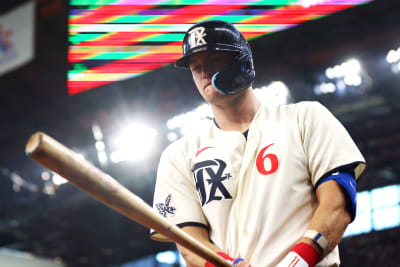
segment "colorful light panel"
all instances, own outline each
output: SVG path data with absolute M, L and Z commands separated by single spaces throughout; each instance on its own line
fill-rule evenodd
M 68 59 L 71 64 L 71 68 L 68 72 L 68 94 L 76 94 L 106 84 L 135 77 L 173 62 L 181 56 L 181 45 L 184 33 L 192 24 L 209 19 L 224 20 L 234 24 L 249 40 L 271 33 L 283 30 L 300 24 L 306 21 L 320 18 L 341 10 L 357 5 L 365 4 L 374 0 L 271 0 L 267 1 L 247 0 L 232 0 L 228 1 L 214 0 L 106 0 L 70 0 L 69 29 L 69 45 Z

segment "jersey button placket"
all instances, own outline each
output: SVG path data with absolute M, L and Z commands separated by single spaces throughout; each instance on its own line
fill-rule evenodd
M 249 182 L 245 178 L 247 174 L 252 167 L 253 166 L 252 161 L 255 165 L 255 159 L 259 143 L 260 143 L 259 136 L 257 133 L 257 128 L 253 125 L 249 130 L 246 147 L 244 152 L 242 165 L 240 173 L 240 179 L 238 191 L 238 197 L 242 198 L 244 188 L 249 186 Z M 238 212 L 237 214 L 239 223 L 238 226 L 239 241 L 243 244 L 247 244 L 249 236 L 249 232 L 247 230 L 248 225 L 247 224 L 247 216 L 244 216 L 242 211 L 245 211 L 252 208 L 250 207 L 242 206 L 243 201 L 239 200 L 236 207 Z M 247 179 L 251 179 L 251 177 L 247 177 Z

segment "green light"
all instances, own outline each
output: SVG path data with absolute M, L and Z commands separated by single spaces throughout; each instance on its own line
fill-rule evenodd
M 92 40 L 98 37 L 104 36 L 104 34 L 76 34 L 69 37 L 69 41 L 74 45 L 76 45 L 80 43 L 85 41 Z
M 162 42 L 166 41 L 167 42 L 176 41 L 180 41 L 183 39 L 184 35 L 185 34 L 175 33 L 170 33 L 166 34 L 160 34 L 156 36 L 151 37 L 145 40 L 146 41 L 158 42 Z
M 109 21 L 106 23 L 141 23 L 145 22 L 149 20 L 160 18 L 160 16 L 158 15 L 124 15 L 126 16 L 122 16 Z
M 112 4 L 118 2 L 118 0 L 71 0 L 70 3 L 70 5 L 89 5 L 94 6 L 105 5 Z
M 137 55 L 143 54 L 143 52 L 108 52 L 97 56 L 92 57 L 91 59 L 96 60 L 111 60 L 124 59 Z
M 237 23 L 247 19 L 255 18 L 254 17 L 253 15 L 214 15 L 216 16 L 212 16 L 208 19 L 219 20 L 223 20 L 230 23 Z
M 80 63 L 76 64 L 73 64 L 73 68 L 74 68 L 73 70 L 69 70 L 68 73 L 74 73 L 76 74 L 84 72 L 88 70 L 87 67 L 82 64 L 78 64 Z

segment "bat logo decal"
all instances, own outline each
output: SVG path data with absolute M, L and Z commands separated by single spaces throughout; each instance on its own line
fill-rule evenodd
M 165 202 L 166 203 L 158 203 L 157 202 L 156 207 L 159 212 L 163 217 L 167 217 L 167 215 L 168 213 L 174 216 L 176 209 L 177 208 L 170 206 L 172 198 L 171 194 L 169 194 L 166 199 Z

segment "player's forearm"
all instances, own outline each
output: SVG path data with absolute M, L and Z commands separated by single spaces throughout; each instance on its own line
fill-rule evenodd
M 316 193 L 318 205 L 313 215 L 307 230 L 310 230 L 305 233 L 305 237 L 301 238 L 288 254 L 280 261 L 277 267 L 285 267 L 292 266 L 293 262 L 296 261 L 296 266 L 303 266 L 312 267 L 326 255 L 334 249 L 339 242 L 347 226 L 351 222 L 351 217 L 346 208 L 346 199 L 340 187 L 336 181 L 332 180 L 324 183 L 319 186 Z
M 206 261 L 200 257 L 183 247 L 178 245 L 177 244 L 178 249 L 185 261 L 187 266 L 190 267 L 204 267 Z
M 339 185 L 334 181 L 330 181 L 321 185 L 317 192 L 318 206 L 311 219 L 308 229 L 314 230 L 324 235 L 329 242 L 329 246 L 326 251 L 322 252 L 316 244 L 310 239 L 304 238 L 300 241 L 311 244 L 320 251 L 320 256 L 325 255 L 334 249 L 341 239 L 346 228 L 351 220 L 350 215 L 346 207 L 346 199 L 342 193 Z
M 209 236 L 207 231 L 203 228 L 191 226 L 186 226 L 188 227 L 184 227 L 181 229 L 210 249 L 216 252 L 221 252 L 223 251 L 219 248 L 209 240 Z M 188 267 L 204 267 L 206 263 L 206 260 L 205 260 L 196 254 L 189 250 L 179 245 L 177 245 L 178 249 L 185 260 Z
M 188 267 L 204 267 L 206 264 L 206 260 L 189 250 L 179 245 L 177 245 L 178 249 L 180 252 L 186 263 Z M 212 250 L 216 252 L 221 252 L 221 249 L 218 248 L 211 243 L 207 244 L 207 243 L 202 242 L 203 244 Z

